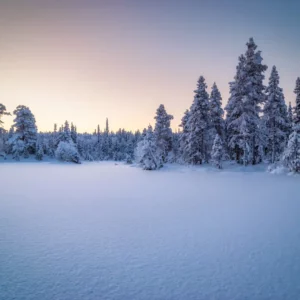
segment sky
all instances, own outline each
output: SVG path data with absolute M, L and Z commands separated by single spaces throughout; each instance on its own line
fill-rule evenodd
M 20 104 L 30 107 L 36 118 L 38 129 L 42 131 L 52 130 L 54 123 L 61 124 L 66 120 L 75 123 L 80 132 L 93 131 L 99 123 L 103 130 L 107 117 L 112 130 L 123 128 L 130 130 L 142 129 L 150 124 L 154 125 L 154 114 L 160 103 L 164 104 L 168 112 L 175 116 L 172 125 L 173 129 L 177 129 L 184 111 L 189 108 L 193 100 L 193 92 L 200 74 L 205 77 L 209 93 L 213 82 L 216 82 L 222 94 L 224 106 L 229 98 L 229 83 L 234 77 L 239 55 L 246 51 L 246 42 L 252 36 L 262 53 L 263 61 L 269 67 L 266 73 L 266 83 L 273 65 L 277 66 L 281 80 L 280 84 L 284 91 L 287 102 L 295 102 L 294 89 L 296 78 L 300 76 L 300 41 L 299 36 L 300 20 L 299 15 L 300 1 L 292 0 L 253 0 L 249 1 L 235 0 L 187 0 L 183 1 L 169 0 L 59 0 L 0 0 L 0 100 L 11 113 Z M 13 116 L 3 118 L 7 130 L 13 122 Z

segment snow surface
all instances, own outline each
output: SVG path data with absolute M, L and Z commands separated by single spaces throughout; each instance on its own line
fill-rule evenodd
M 300 176 L 273 175 L 263 172 L 263 167 L 246 169 L 233 167 L 227 170 L 216 171 L 210 168 L 169 166 L 158 171 L 144 171 L 138 168 L 114 163 L 86 163 L 82 165 L 44 162 L 14 163 L 8 162 L 0 165 L 1 194 L 0 199 L 0 299 L 72 300 L 102 299 L 107 300 L 160 300 L 219 299 L 224 300 L 244 299 L 266 300 L 299 299 L 300 291 Z

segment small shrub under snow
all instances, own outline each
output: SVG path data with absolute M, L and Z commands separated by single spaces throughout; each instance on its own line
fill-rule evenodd
M 59 160 L 65 161 L 68 162 L 81 163 L 79 154 L 76 147 L 75 147 L 74 143 L 70 142 L 65 142 L 61 141 L 59 144 L 55 153 L 56 158 Z

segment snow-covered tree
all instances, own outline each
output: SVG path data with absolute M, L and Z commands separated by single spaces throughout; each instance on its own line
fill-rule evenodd
M 211 153 L 211 161 L 212 165 L 213 165 L 219 169 L 222 169 L 222 163 L 225 158 L 225 154 L 226 154 L 223 144 L 222 140 L 218 134 L 216 134 L 213 145 Z
M 293 129 L 293 124 L 294 120 L 293 113 L 293 109 L 290 101 L 289 103 L 288 110 L 288 114 L 289 130 L 289 136 L 292 133 Z
M 71 138 L 75 145 L 77 142 L 77 130 L 76 126 L 73 125 L 73 123 L 71 123 L 71 130 L 70 132 Z
M 230 87 L 230 96 L 227 104 L 225 108 L 226 112 L 226 138 L 228 147 L 230 150 L 229 152 L 232 159 L 236 160 L 237 162 L 241 162 L 242 156 L 242 143 L 243 145 L 242 136 L 240 129 L 241 118 L 243 111 L 243 106 L 242 99 L 244 94 L 245 78 L 245 72 L 243 71 L 245 64 L 246 59 L 244 55 L 239 56 L 239 63 L 236 69 L 236 74 L 233 81 L 229 83 Z
M 14 112 L 15 117 L 13 126 L 15 130 L 13 135 L 8 142 L 12 147 L 13 155 L 17 160 L 21 156 L 28 157 L 29 154 L 34 154 L 36 149 L 37 132 L 37 128 L 35 122 L 35 118 L 34 116 L 28 107 L 21 105 L 16 108 Z
M 70 142 L 74 140 L 72 140 L 71 132 L 70 128 L 69 123 L 68 121 L 65 121 L 65 124 L 64 124 L 61 136 L 61 140 L 59 141 L 62 141 L 70 143 Z
M 43 160 L 44 154 L 43 146 L 40 138 L 38 138 L 36 144 L 36 151 L 35 158 L 40 161 Z
M 187 157 L 184 157 L 185 153 L 186 153 L 185 150 L 187 146 L 188 135 L 188 131 L 187 124 L 189 116 L 189 110 L 186 110 L 181 120 L 181 124 L 179 125 L 182 129 L 179 134 L 179 142 L 178 140 L 179 146 L 179 154 L 178 160 L 179 162 L 183 162 L 187 161 Z
M 1 133 L 1 129 L 3 126 L 3 121 L 1 120 L 4 115 L 10 115 L 10 113 L 6 111 L 6 107 L 2 104 L 0 102 L 0 131 Z
M 224 114 L 224 112 L 222 108 L 222 99 L 221 94 L 215 82 L 212 87 L 211 96 L 210 94 L 209 103 L 209 114 L 211 125 L 212 134 L 214 137 L 216 133 L 217 134 L 224 140 L 225 123 L 223 118 Z
M 135 156 L 136 158 L 136 162 L 145 170 L 155 170 L 161 168 L 163 165 L 156 143 L 152 127 L 149 125 L 148 129 L 146 132 L 145 136 L 138 144 L 136 150 Z
M 296 95 L 296 104 L 294 110 L 294 124 L 298 125 L 299 123 L 300 125 L 300 77 L 298 77 L 296 81 L 296 86 L 294 90 L 294 92 Z
M 209 96 L 206 90 L 207 87 L 203 76 L 200 77 L 197 83 L 197 89 L 193 92 L 195 92 L 194 100 L 188 114 L 188 118 L 186 124 L 186 142 L 182 150 L 184 159 L 186 163 L 197 164 L 201 164 L 204 162 L 208 162 L 209 158 L 208 147 L 209 149 L 209 130 L 210 126 L 209 117 Z
M 109 131 L 109 122 L 107 117 L 106 120 L 105 133 L 107 133 L 108 135 Z
M 3 121 L 1 120 L 4 115 L 9 115 L 11 114 L 6 111 L 6 107 L 2 104 L 0 102 L 0 156 L 5 157 L 6 157 L 5 152 L 5 143 L 6 143 L 5 139 L 5 135 L 6 131 L 3 128 Z
M 226 121 L 229 146 L 234 153 L 238 162 L 243 162 L 244 166 L 250 163 L 255 164 L 261 159 L 259 150 L 261 141 L 260 130 L 260 118 L 261 106 L 265 99 L 264 90 L 265 88 L 263 84 L 264 77 L 263 73 L 268 67 L 262 64 L 261 52 L 256 50 L 257 46 L 251 37 L 247 45 L 247 50 L 245 56 L 240 56 L 234 83 L 230 83 L 230 98 L 226 108 L 227 114 L 227 119 Z
M 173 116 L 168 114 L 167 113 L 163 104 L 161 104 L 157 110 L 156 112 L 156 116 L 154 118 L 156 121 L 154 132 L 154 135 L 156 143 L 158 150 L 159 151 L 163 162 L 167 161 L 168 154 L 172 149 L 172 131 L 170 127 L 170 123 L 173 118 Z
M 59 160 L 65 161 L 68 162 L 81 163 L 80 158 L 78 151 L 73 142 L 69 142 L 61 141 L 59 144 L 55 153 L 56 158 Z
M 285 166 L 289 168 L 290 171 L 300 173 L 300 125 L 295 125 L 295 129 L 291 135 L 290 136 L 288 142 L 288 144 L 283 154 L 283 155 L 282 159 Z
M 275 66 L 273 66 L 270 77 L 268 86 L 266 90 L 267 96 L 263 111 L 264 113 L 263 119 L 265 123 L 267 131 L 267 152 L 270 162 L 273 163 L 279 160 L 281 155 L 284 150 L 288 138 L 289 128 L 289 124 L 287 108 L 285 102 L 284 96 L 282 90 L 279 86 L 279 75 L 277 70 Z

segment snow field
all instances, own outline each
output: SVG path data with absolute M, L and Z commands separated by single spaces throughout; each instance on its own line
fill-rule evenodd
M 262 172 L 259 168 L 229 169 L 220 172 L 211 168 L 170 165 L 158 171 L 144 171 L 135 167 L 107 162 L 99 163 L 85 163 L 81 165 L 62 163 L 9 163 L 1 163 L 0 230 L 0 300 L 36 300 L 73 300 L 90 299 L 121 300 L 132 299 L 143 300 L 220 299 L 224 300 L 245 299 L 267 300 L 298 299 L 300 292 L 300 203 L 299 176 L 272 175 Z

